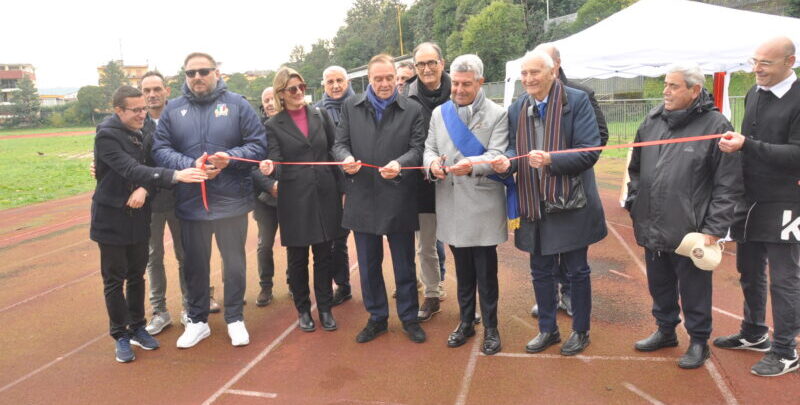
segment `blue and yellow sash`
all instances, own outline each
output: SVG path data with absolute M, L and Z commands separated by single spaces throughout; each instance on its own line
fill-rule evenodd
M 451 140 L 462 155 L 466 157 L 479 156 L 485 153 L 486 149 L 460 118 L 452 101 L 448 101 L 442 105 L 442 113 L 445 125 Z M 511 175 L 504 179 L 496 175 L 491 175 L 487 178 L 504 184 L 506 188 L 508 228 L 513 230 L 519 227 L 519 218 L 516 183 Z

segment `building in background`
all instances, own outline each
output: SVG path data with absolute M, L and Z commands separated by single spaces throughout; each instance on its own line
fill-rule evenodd
M 149 69 L 147 64 L 143 65 L 125 65 L 122 60 L 115 60 L 114 62 L 118 64 L 123 72 L 127 81 L 126 84 L 137 88 L 142 77 Z M 100 83 L 100 79 L 105 75 L 106 66 L 105 65 L 97 67 L 98 75 L 98 83 Z
M 27 77 L 36 84 L 35 70 L 32 64 L 0 64 L 0 105 L 11 105 L 10 101 L 12 97 L 12 93 L 18 90 L 18 81 L 25 77 Z

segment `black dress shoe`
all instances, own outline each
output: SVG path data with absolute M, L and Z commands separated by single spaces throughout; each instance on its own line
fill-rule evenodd
M 669 333 L 662 332 L 661 330 L 657 330 L 647 338 L 637 341 L 635 344 L 635 350 L 643 352 L 649 352 L 668 347 L 674 347 L 678 346 L 678 341 L 675 332 Z
M 474 323 L 470 322 L 461 322 L 455 330 L 448 336 L 447 346 L 453 348 L 458 347 L 466 343 L 469 338 L 475 335 Z
M 423 343 L 426 339 L 426 335 L 424 331 L 421 327 L 418 322 L 414 321 L 409 321 L 407 322 L 403 322 L 403 329 L 408 336 L 410 340 L 416 343 Z
M 386 320 L 380 321 L 376 321 L 369 319 L 367 324 L 359 333 L 356 338 L 357 343 L 365 343 L 370 341 L 374 339 L 378 336 L 388 331 L 388 323 Z
M 484 328 L 484 337 L 482 345 L 481 350 L 485 355 L 492 355 L 498 353 L 501 349 L 501 342 L 499 332 L 497 328 Z
M 540 332 L 535 338 L 528 342 L 526 346 L 526 352 L 531 353 L 535 353 L 540 352 L 553 345 L 561 342 L 560 334 L 558 330 L 554 332 Z
M 273 298 L 272 289 L 270 288 L 262 288 L 257 298 L 256 304 L 258 307 L 262 307 L 266 306 L 270 304 Z
M 561 354 L 565 356 L 570 356 L 578 354 L 584 351 L 585 348 L 589 346 L 590 340 L 588 332 L 581 332 L 573 331 L 570 335 L 566 342 L 562 345 L 561 350 Z
M 324 330 L 329 331 L 333 331 L 337 330 L 337 325 L 331 311 L 326 312 L 319 312 L 319 316 L 321 325 Z
M 694 343 L 693 341 L 690 345 L 685 354 L 679 359 L 678 366 L 684 369 L 694 369 L 703 365 L 706 360 L 710 357 L 710 351 L 709 346 L 705 343 Z
M 337 287 L 334 292 L 333 297 L 331 303 L 332 306 L 336 306 L 342 304 L 343 302 L 352 298 L 352 296 L 350 288 L 344 287 Z
M 302 331 L 307 332 L 312 332 L 316 330 L 315 324 L 310 312 L 303 312 L 298 315 L 299 321 L 299 326 Z

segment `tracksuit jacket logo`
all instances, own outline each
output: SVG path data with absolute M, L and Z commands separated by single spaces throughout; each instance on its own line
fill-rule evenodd
M 795 240 L 800 241 L 800 217 L 795 218 L 792 222 L 792 210 L 785 210 L 783 213 L 783 217 L 782 226 L 784 226 L 781 232 L 781 240 L 789 241 L 790 237 L 790 233 Z

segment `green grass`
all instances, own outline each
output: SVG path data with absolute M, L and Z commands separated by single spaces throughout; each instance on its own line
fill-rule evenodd
M 89 131 L 93 131 L 96 129 L 93 127 L 47 127 L 45 128 L 14 129 L 6 129 L 0 130 L 0 137 L 14 135 L 23 135 L 45 133 L 72 132 Z
M 33 138 L 0 139 L 0 171 L 3 175 L 0 185 L 0 210 L 66 197 L 94 189 L 95 182 L 87 171 L 92 158 L 94 135 L 82 135 L 80 136 Z

